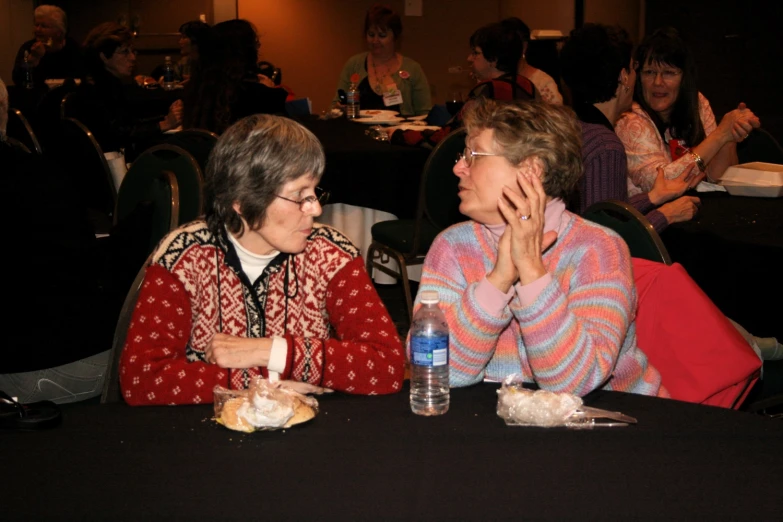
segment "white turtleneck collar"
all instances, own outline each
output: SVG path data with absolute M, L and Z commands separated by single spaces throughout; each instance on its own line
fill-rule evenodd
M 248 277 L 251 283 L 254 283 L 258 277 L 262 274 L 267 265 L 281 252 L 274 250 L 271 254 L 263 255 L 255 254 L 244 248 L 234 236 L 227 229 L 227 235 L 230 242 L 234 245 L 243 271 Z

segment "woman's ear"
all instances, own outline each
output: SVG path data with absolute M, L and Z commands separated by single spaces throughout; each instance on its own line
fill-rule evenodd
M 239 202 L 235 202 L 232 204 L 232 208 L 241 218 L 242 214 L 241 209 Z
M 532 156 L 526 158 L 520 163 L 518 171 L 523 174 L 528 174 L 537 177 L 543 181 L 543 167 L 541 162 L 538 157 Z
M 109 60 L 109 58 L 108 60 L 103 52 L 100 52 L 99 55 L 100 58 L 103 63 L 106 64 Z

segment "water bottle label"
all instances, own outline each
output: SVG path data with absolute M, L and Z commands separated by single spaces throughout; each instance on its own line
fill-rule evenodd
M 448 336 L 428 337 L 415 337 L 411 336 L 411 354 L 412 364 L 421 366 L 434 367 L 448 365 Z

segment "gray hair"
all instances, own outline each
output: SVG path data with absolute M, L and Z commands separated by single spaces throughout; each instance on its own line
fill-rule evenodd
M 67 34 L 68 25 L 67 16 L 65 12 L 59 7 L 51 5 L 39 5 L 34 12 L 34 16 L 41 16 L 50 18 L 55 23 L 56 27 L 62 31 L 63 35 Z
M 1 77 L 0 79 L 0 137 L 4 137 L 6 132 L 9 105 L 8 92 L 6 87 Z
M 238 203 L 242 216 L 253 230 L 261 227 L 266 216 L 266 211 L 284 184 L 307 174 L 319 181 L 325 166 L 325 157 L 321 143 L 311 132 L 301 125 L 285 117 L 257 114 L 239 120 L 222 134 L 209 157 L 205 182 L 206 220 L 213 233 L 218 234 L 223 226 L 236 236 L 244 233 L 242 221 L 239 214 L 233 208 L 234 203 Z

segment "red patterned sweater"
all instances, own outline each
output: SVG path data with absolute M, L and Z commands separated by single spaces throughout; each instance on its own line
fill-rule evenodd
M 248 337 L 284 336 L 288 345 L 285 370 L 280 378 L 301 381 L 355 394 L 382 394 L 400 391 L 404 370 L 404 352 L 393 322 L 371 283 L 357 249 L 347 238 L 332 228 L 316 224 L 304 251 L 298 255 L 281 254 L 270 263 L 256 282 L 251 285 L 226 237 L 213 235 L 202 220 L 184 226 L 168 235 L 159 246 L 146 273 L 129 329 L 120 364 L 120 384 L 125 401 L 132 405 L 212 403 L 214 385 L 219 384 L 235 389 L 246 388 L 253 376 L 266 373 L 266 369 L 224 369 L 205 361 L 204 352 L 215 332 Z

